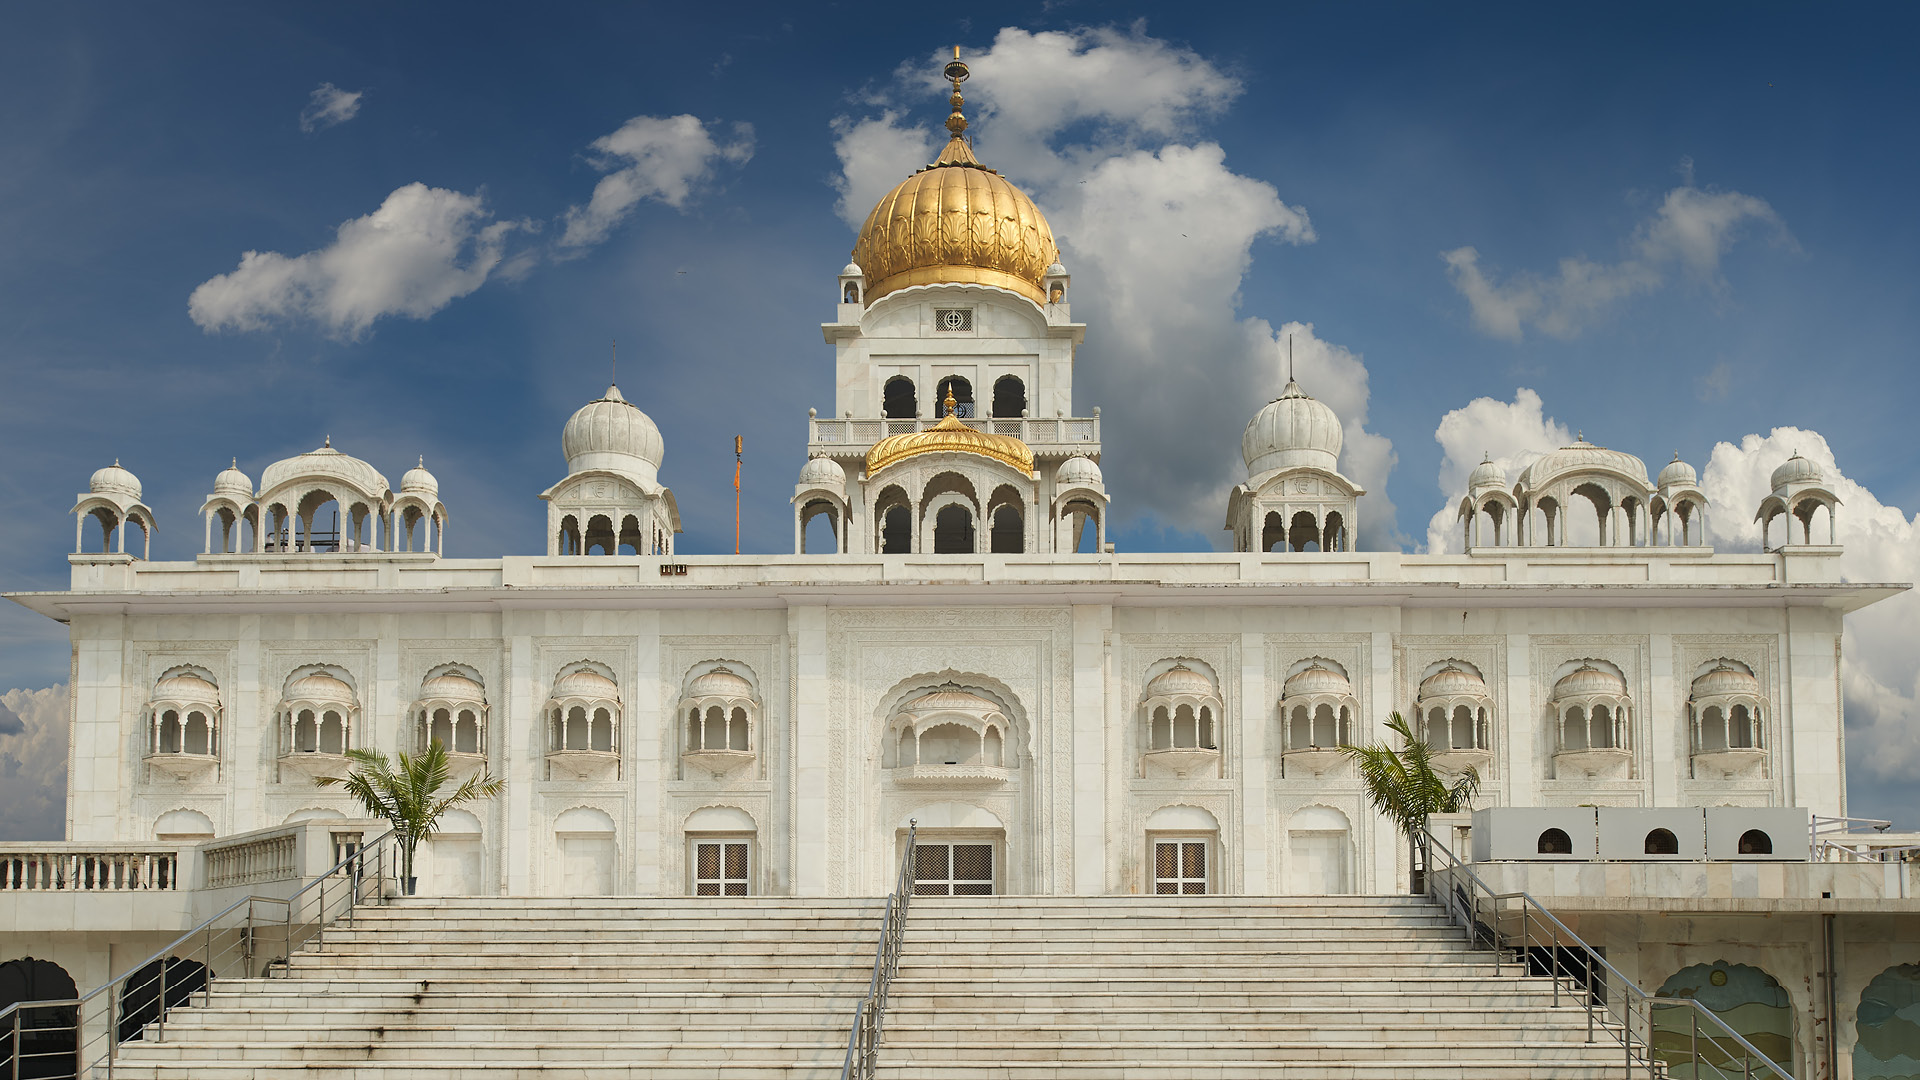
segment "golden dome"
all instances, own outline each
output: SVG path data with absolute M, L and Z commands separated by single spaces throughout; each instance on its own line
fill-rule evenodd
M 946 414 L 938 424 L 926 430 L 888 436 L 873 446 L 867 456 L 867 472 L 870 477 L 883 469 L 906 459 L 924 454 L 946 452 L 968 453 L 983 456 L 1014 468 L 1030 478 L 1034 475 L 1032 450 L 1018 438 L 975 429 L 962 422 L 954 413 L 956 402 L 950 390 L 945 402 Z
M 851 256 L 868 278 L 867 302 L 903 287 L 940 283 L 977 284 L 1003 288 L 1045 305 L 1044 281 L 1048 267 L 1060 258 L 1049 224 L 1033 201 L 998 173 L 980 164 L 960 134 L 966 129 L 959 84 L 967 75 L 958 58 L 947 66 L 947 77 L 954 80 L 953 111 L 946 124 L 953 136 L 936 161 L 903 181 L 879 201 L 861 228 Z

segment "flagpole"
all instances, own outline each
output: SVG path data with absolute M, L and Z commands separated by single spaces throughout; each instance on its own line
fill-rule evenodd
M 740 555 L 741 489 L 741 471 L 743 460 L 743 436 L 735 436 L 736 468 L 733 484 L 736 496 L 736 522 L 735 555 Z

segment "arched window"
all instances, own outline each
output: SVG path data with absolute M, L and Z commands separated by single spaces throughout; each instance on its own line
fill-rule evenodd
M 944 412 L 946 399 L 950 393 L 956 403 L 954 414 L 961 418 L 972 418 L 975 414 L 973 392 L 970 381 L 961 376 L 951 375 L 941 379 L 937 386 L 935 398 L 937 408 Z
M 1644 853 L 1654 855 L 1677 855 L 1679 850 L 1677 837 L 1671 831 L 1664 828 L 1657 828 L 1646 834 L 1644 845 Z
M 896 505 L 886 509 L 884 513 L 881 541 L 881 554 L 907 554 L 911 552 L 912 524 L 911 512 L 905 505 Z
M 842 303 L 854 304 L 859 302 L 859 291 L 858 284 L 853 281 L 849 281 L 844 284 L 842 298 Z
M 992 406 L 992 416 L 996 418 L 1019 418 L 1025 415 L 1028 408 L 1027 396 L 1023 381 L 1016 375 L 1004 375 L 995 382 Z
M 991 553 L 1021 553 L 1024 549 L 1024 527 L 1020 508 L 1010 505 L 1001 505 L 993 512 L 990 545 Z
M 1259 550 L 1263 552 L 1285 551 L 1286 543 L 1286 532 L 1280 513 L 1271 511 L 1265 514 Z
M 578 519 L 572 515 L 566 515 L 562 519 L 559 530 L 558 543 L 558 555 L 577 555 L 583 553 L 581 533 Z
M 1549 828 L 1540 834 L 1537 843 L 1537 854 L 1571 855 L 1573 851 L 1571 838 L 1565 831 L 1557 828 Z
M 1744 855 L 1760 855 L 1773 853 L 1773 842 L 1767 833 L 1758 829 L 1749 829 L 1742 834 L 1738 842 L 1738 853 Z
M 974 525 L 972 515 L 965 506 L 951 504 L 940 508 L 935 518 L 934 541 L 934 553 L 973 553 L 975 549 Z
M 1311 512 L 1299 511 L 1294 514 L 1289 525 L 1288 536 L 1289 547 L 1295 552 L 1320 551 L 1320 543 L 1319 526 Z
M 895 375 L 885 383 L 883 393 L 883 417 L 893 419 L 911 419 L 918 416 L 916 387 L 911 379 L 902 375 Z

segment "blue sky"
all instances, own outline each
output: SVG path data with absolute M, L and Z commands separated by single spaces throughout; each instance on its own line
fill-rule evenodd
M 1920 577 L 1920 442 L 1911 437 L 1917 271 L 1915 14 L 1901 6 L 1180 6 L 1061 3 L 940 7 L 501 6 L 15 5 L 0 16 L 0 588 L 57 589 L 65 579 L 73 494 L 114 457 L 138 473 L 160 522 L 159 558 L 199 551 L 198 505 L 231 457 L 248 473 L 331 438 L 394 479 L 423 454 L 453 514 L 448 555 L 542 551 L 543 489 L 561 476 L 560 425 L 606 383 L 610 340 L 621 340 L 621 385 L 662 427 L 689 553 L 731 544 L 731 436 L 748 434 L 745 547 L 785 551 L 807 407 L 831 407 L 831 352 L 818 335 L 864 206 L 923 157 L 947 109 L 932 58 L 956 42 L 976 65 L 967 90 L 981 156 L 1035 194 L 1061 234 L 1089 338 L 1078 365 L 1078 412 L 1102 405 L 1121 549 L 1215 547 L 1245 419 L 1278 385 L 1278 344 L 1292 325 L 1304 383 L 1348 421 L 1348 470 L 1368 482 L 1361 537 L 1374 546 L 1445 546 L 1428 525 L 1483 449 L 1514 465 L 1573 430 L 1658 465 L 1677 449 L 1727 501 L 1715 542 L 1751 551 L 1756 480 L 1794 448 L 1845 475 L 1855 580 Z M 1848 688 L 1857 807 L 1919 821 L 1919 606 L 1903 600 L 1857 623 Z M 0 688 L 50 688 L 67 675 L 63 629 L 11 606 L 0 608 Z M 356 246 L 370 215 L 426 230 L 406 260 Z

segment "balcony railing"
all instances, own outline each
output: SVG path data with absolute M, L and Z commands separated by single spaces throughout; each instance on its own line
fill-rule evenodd
M 184 887 L 179 874 L 179 847 L 174 845 L 125 845 L 93 851 L 73 849 L 73 845 L 59 844 L 63 850 L 35 850 L 31 844 L 0 844 L 0 892 L 46 891 L 122 892 L 152 890 L 177 891 Z
M 962 418 L 968 426 L 978 430 L 1017 437 L 1040 454 L 1069 454 L 1099 447 L 1101 421 L 1097 411 L 1092 417 L 1038 418 Z M 810 421 L 809 450 L 841 455 L 861 453 L 887 436 L 926 430 L 940 422 L 939 418 L 900 419 L 816 418 Z

